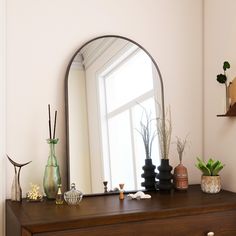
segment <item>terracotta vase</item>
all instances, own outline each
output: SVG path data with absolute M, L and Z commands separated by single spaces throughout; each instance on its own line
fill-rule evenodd
M 188 177 L 187 168 L 181 163 L 176 167 L 174 169 L 174 188 L 178 190 L 184 190 L 188 189 Z
M 206 176 L 202 175 L 201 180 L 201 188 L 203 192 L 208 193 L 216 193 L 220 192 L 221 188 L 221 180 L 220 176 Z

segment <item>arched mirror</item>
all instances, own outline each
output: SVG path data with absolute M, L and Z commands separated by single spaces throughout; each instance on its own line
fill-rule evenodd
M 104 186 L 103 182 L 106 180 L 108 191 L 111 191 L 118 187 L 120 183 L 124 183 L 126 191 L 138 190 L 144 188 L 140 185 L 143 180 L 141 176 L 145 158 L 145 150 L 141 134 L 141 122 L 146 113 L 151 121 L 163 116 L 164 99 L 162 78 L 157 64 L 146 50 L 134 41 L 120 36 L 103 36 L 94 39 L 86 43 L 75 53 L 68 66 L 66 77 L 67 129 L 68 178 L 68 184 L 72 183 L 76 183 L 77 188 L 86 194 L 100 193 L 104 193 Z M 158 138 L 155 138 L 152 147 L 152 160 L 155 165 L 159 165 L 160 159 L 160 150 Z M 153 122 L 152 129 L 155 130 L 156 122 Z

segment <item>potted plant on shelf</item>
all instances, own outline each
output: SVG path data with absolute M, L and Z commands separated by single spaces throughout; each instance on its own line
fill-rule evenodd
M 177 141 L 176 142 L 177 151 L 179 156 L 179 161 L 180 161 L 179 165 L 174 168 L 174 185 L 175 189 L 180 190 L 186 190 L 188 187 L 188 176 L 187 169 L 182 163 L 182 159 L 183 155 L 187 142 L 187 138 L 186 138 L 183 140 L 182 140 L 178 137 L 176 137 Z
M 173 167 L 169 165 L 169 151 L 171 139 L 172 129 L 171 116 L 171 112 L 169 107 L 166 112 L 165 116 L 161 120 L 160 118 L 157 120 L 158 124 L 157 124 L 159 140 L 160 144 L 161 156 L 161 162 L 160 166 L 158 166 L 159 173 L 157 175 L 157 179 L 159 180 L 157 184 L 157 189 L 167 191 L 171 190 L 173 185 L 172 183 L 173 175 L 171 174 L 172 168 Z
M 198 163 L 197 161 L 196 167 L 202 172 L 201 183 L 201 188 L 203 192 L 208 193 L 216 193 L 220 192 L 221 188 L 221 179 L 219 175 L 219 173 L 223 168 L 225 165 L 222 164 L 219 160 L 215 161 L 213 159 L 209 159 L 207 163 L 206 163 L 202 160 L 199 158 L 197 158 Z
M 224 84 L 225 84 L 226 98 L 226 112 L 227 112 L 230 106 L 229 99 L 229 86 L 227 82 L 227 79 L 226 70 L 230 68 L 230 65 L 228 61 L 224 61 L 223 66 L 223 72 L 224 70 L 223 74 L 218 74 L 216 79 L 219 83 Z
M 152 148 L 153 142 L 156 136 L 156 131 L 152 131 L 151 127 L 152 127 L 151 123 L 154 119 L 151 119 L 151 112 L 149 115 L 146 109 L 142 106 L 140 105 L 143 109 L 143 114 L 140 123 L 140 130 L 137 130 L 141 135 L 143 141 L 145 152 L 146 159 L 145 160 L 145 164 L 142 168 L 145 172 L 140 176 L 144 178 L 144 182 L 141 183 L 141 186 L 145 187 L 145 189 L 150 190 L 155 190 L 156 180 L 155 181 L 156 175 L 155 169 L 156 167 L 157 166 L 153 165 L 151 157 L 152 152 Z

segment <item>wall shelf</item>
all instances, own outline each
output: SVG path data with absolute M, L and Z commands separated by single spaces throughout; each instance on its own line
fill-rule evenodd
M 236 103 L 234 103 L 229 109 L 226 113 L 227 114 L 217 115 L 217 117 L 232 117 L 236 116 Z

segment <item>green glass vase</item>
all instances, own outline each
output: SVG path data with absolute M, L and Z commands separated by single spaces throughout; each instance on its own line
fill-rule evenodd
M 48 139 L 47 142 L 49 144 L 50 152 L 49 150 L 49 155 L 46 167 L 45 168 L 43 183 L 44 191 L 48 199 L 56 199 L 56 197 L 58 190 L 58 185 L 62 184 L 61 183 L 61 179 L 59 167 L 55 153 L 55 146 L 58 142 L 58 139 Z

